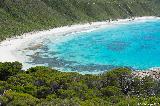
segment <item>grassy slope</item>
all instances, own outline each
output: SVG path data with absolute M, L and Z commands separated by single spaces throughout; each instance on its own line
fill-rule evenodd
M 83 23 L 93 21 L 100 21 L 108 19 L 127 18 L 127 17 L 138 16 L 147 16 L 152 15 L 159 16 L 160 14 L 160 1 L 158 0 L 0 0 L 0 40 L 4 40 L 6 38 L 26 32 L 32 31 L 35 30 L 47 29 L 53 27 L 61 26 L 66 25 L 77 23 Z

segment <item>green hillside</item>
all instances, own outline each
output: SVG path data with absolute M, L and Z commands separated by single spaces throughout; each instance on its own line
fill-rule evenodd
M 94 21 L 100 21 L 108 19 L 126 18 L 136 16 L 151 16 L 149 15 L 159 16 L 160 14 L 160 1 L 158 0 L 0 0 L 0 40 L 4 40 L 6 38 L 22 34 L 22 33 L 37 30 L 47 29 L 55 27 L 61 26 L 78 23 L 82 23 Z
M 140 78 L 131 76 L 132 70 L 125 68 L 120 68 L 109 71 L 100 75 L 82 75 L 77 73 L 67 72 L 69 73 L 64 72 L 60 72 L 46 67 L 39 67 L 31 68 L 26 71 L 21 70 L 23 64 L 16 62 L 11 63 L 5 62 L 7 63 L 0 63 L 0 106 L 160 106 L 160 80 L 156 80 L 149 76 L 148 77 Z

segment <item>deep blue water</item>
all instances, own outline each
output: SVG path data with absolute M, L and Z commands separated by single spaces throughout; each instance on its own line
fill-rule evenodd
M 61 68 L 70 71 L 78 71 L 82 73 L 98 73 L 117 67 L 130 67 L 134 69 L 148 69 L 152 67 L 160 67 L 160 20 L 156 19 L 154 20 L 150 20 L 142 22 L 130 22 L 127 24 L 122 24 L 112 27 L 108 28 L 108 27 L 95 30 L 91 32 L 84 32 L 76 34 L 70 39 L 64 42 L 58 43 L 54 43 L 52 37 L 48 38 L 44 43 L 44 46 L 40 50 L 32 62 L 36 64 L 46 64 L 47 66 Z

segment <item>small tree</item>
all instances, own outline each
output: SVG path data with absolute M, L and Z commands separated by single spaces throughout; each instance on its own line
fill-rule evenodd
M 113 96 L 117 96 L 121 95 L 121 89 L 118 88 L 114 86 L 107 86 L 109 87 L 102 88 L 101 91 L 104 97 L 105 96 L 110 96 L 108 97 Z
M 22 64 L 18 62 L 11 62 L 13 63 L 9 62 L 4 62 L 6 63 L 0 63 L 0 80 L 7 80 L 8 78 L 9 77 L 15 75 L 20 72 L 22 71 Z

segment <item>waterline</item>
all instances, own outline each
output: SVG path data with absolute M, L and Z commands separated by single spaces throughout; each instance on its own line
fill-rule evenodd
M 42 51 L 43 51 L 42 48 L 44 49 L 46 43 L 50 43 L 52 47 L 53 42 L 54 44 L 56 46 L 51 48 L 54 49 L 55 53 L 58 46 L 56 45 L 62 44 L 66 42 L 74 40 L 74 38 L 90 33 L 91 33 L 97 30 L 102 30 L 103 32 L 103 28 L 107 28 L 108 29 L 119 26 L 129 24 L 129 23 L 140 22 L 142 23 L 153 20 L 157 19 L 159 18 L 153 17 L 144 17 L 142 18 L 137 18 L 133 21 L 130 20 L 132 19 L 121 20 L 113 22 L 100 22 L 91 24 L 80 25 L 76 25 L 69 27 L 65 27 L 49 30 L 51 31 L 44 31 L 36 33 L 28 34 L 31 36 L 29 37 L 26 33 L 26 38 L 14 39 L 7 42 L 9 43 L 6 43 L 6 41 L 1 43 L 0 51 L 4 51 L 0 60 L 5 61 L 19 61 L 23 63 L 24 64 L 24 68 L 28 68 L 35 65 L 40 65 L 49 66 L 49 63 L 44 62 L 38 62 L 41 64 L 34 64 L 33 59 L 34 58 L 29 56 L 33 55 L 34 53 L 38 53 Z M 88 64 L 89 66 L 90 64 L 90 70 L 94 71 L 91 73 L 96 73 L 98 68 L 104 71 L 105 70 L 108 68 L 112 68 L 112 64 L 107 67 L 105 65 L 103 61 L 102 63 L 97 65 L 96 60 Z M 120 50 L 124 49 L 124 47 L 129 45 L 129 43 L 127 42 L 119 42 L 115 41 L 107 45 L 107 48 L 113 50 Z M 58 64 L 64 65 L 74 63 L 75 65 L 75 61 L 69 59 L 69 61 L 65 61 L 61 58 L 60 57 L 56 58 L 54 57 L 56 54 L 56 52 L 52 59 L 50 59 L 51 63 Z M 79 65 L 79 67 L 84 68 L 81 70 L 86 70 L 85 72 L 90 73 L 92 72 L 88 72 L 85 66 L 87 62 L 83 62 L 85 63 Z M 27 48 L 33 48 L 37 50 L 28 51 Z M 149 36 L 144 39 L 151 39 L 150 36 Z M 98 43 L 102 42 L 100 40 L 95 43 L 100 42 Z M 67 67 L 65 67 L 63 68 L 67 70 Z M 71 56 L 67 57 L 69 58 L 73 57 Z M 74 70 L 78 71 L 78 68 Z M 117 45 L 120 45 L 118 48 Z M 82 60 L 80 61 L 83 61 L 83 59 L 81 58 Z M 53 50 L 49 50 L 52 51 L 54 51 Z M 32 63 L 32 64 L 30 63 L 31 61 Z M 78 65 L 76 66 L 77 68 L 78 66 Z M 50 38 L 49 40 L 47 39 Z M 28 53 L 27 55 L 25 54 Z M 44 52 L 43 55 L 45 54 Z M 22 45 L 23 43 L 23 47 Z

